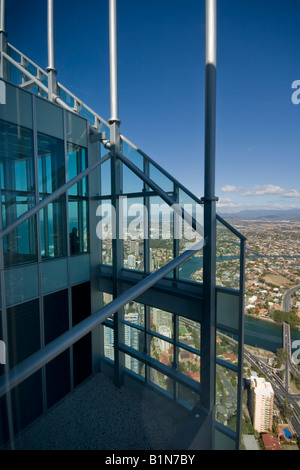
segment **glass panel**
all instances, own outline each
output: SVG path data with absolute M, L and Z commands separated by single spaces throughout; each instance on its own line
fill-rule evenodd
M 219 329 L 217 330 L 216 345 L 216 357 L 232 364 L 237 365 L 238 363 L 238 336 L 228 332 L 224 330 Z
M 48 293 L 56 291 L 61 289 L 67 287 L 68 283 L 68 268 L 66 259 L 59 259 L 61 260 L 49 261 L 42 264 L 42 277 L 43 293 Z
M 36 264 L 26 266 L 18 267 L 11 269 L 5 270 L 5 295 L 7 307 L 33 298 L 38 297 L 38 269 Z
M 193 391 L 186 387 L 181 384 L 177 384 L 177 401 L 181 404 L 186 405 L 189 409 L 193 409 L 199 402 L 199 395 Z
M 227 368 L 216 365 L 216 420 L 222 424 L 230 428 L 231 430 L 236 431 L 237 421 L 237 392 L 238 378 L 237 373 Z
M 105 292 L 102 292 L 102 308 L 113 301 L 113 295 Z M 113 315 L 109 317 L 108 321 L 111 323 L 111 320 L 113 320 Z
M 32 114 L 32 95 L 25 91 L 10 84 L 3 82 L 1 82 L 2 89 L 5 95 L 5 100 L 6 104 L 0 104 L 0 118 L 11 123 L 15 123 L 28 129 L 32 129 L 33 125 Z
M 240 272 L 240 239 L 227 228 L 221 222 L 217 221 L 217 227 L 216 254 L 217 258 L 216 273 L 216 281 L 217 285 L 239 290 Z
M 108 160 L 102 164 L 100 169 L 101 173 L 101 195 L 111 195 L 111 162 L 112 161 Z
M 194 321 L 183 317 L 179 317 L 178 334 L 178 341 L 183 344 L 200 351 L 201 326 L 199 323 L 195 322 Z
M 178 371 L 196 381 L 200 383 L 200 356 L 196 354 L 179 347 L 178 350 Z
M 61 108 L 53 104 L 48 101 L 43 99 L 37 98 L 36 101 L 37 123 L 37 128 L 38 132 L 46 134 L 55 137 L 59 139 L 63 139 L 64 135 L 63 116 L 63 112 Z
M 124 239 L 123 243 L 124 263 L 125 268 L 140 270 L 144 271 L 144 232 L 145 228 L 144 217 L 144 207 L 142 198 L 125 198 L 120 200 L 120 206 L 122 203 L 123 211 L 123 229 Z
M 145 327 L 145 307 L 143 304 L 133 301 L 124 306 L 124 320 L 130 323 L 137 325 L 141 327 Z
M 165 265 L 174 258 L 173 227 L 173 210 L 159 197 L 149 197 L 150 206 L 149 211 L 150 220 L 149 224 L 150 232 L 150 271 L 154 271 Z
M 173 395 L 174 383 L 172 379 L 160 372 L 150 367 L 149 368 L 149 381 L 154 385 L 164 390 L 170 394 L 172 397 Z
M 71 255 L 80 253 L 87 252 L 89 248 L 89 236 L 88 213 L 88 201 L 87 178 L 84 178 L 75 185 L 68 191 L 69 223 L 69 228 L 70 250 Z M 86 149 L 82 148 L 77 145 L 68 143 L 67 150 L 68 181 L 85 169 L 87 165 L 87 160 Z
M 114 360 L 114 331 L 111 327 L 103 326 L 104 336 L 104 356 L 109 359 Z
M 142 362 L 134 358 L 129 355 L 125 354 L 124 356 L 125 360 L 125 368 L 130 370 L 132 372 L 144 378 L 145 378 L 145 364 Z
M 87 124 L 86 120 L 75 114 L 70 112 L 66 112 L 66 128 L 67 138 L 68 142 L 72 142 L 72 143 L 80 145 L 82 147 L 87 147 L 88 143 Z
M 101 260 L 102 264 L 112 265 L 112 240 L 114 236 L 113 231 L 113 219 L 115 216 L 115 210 L 112 205 L 111 200 L 107 200 L 102 202 L 97 209 L 96 215 L 101 218 L 97 224 L 96 231 L 97 236 L 101 241 L 102 251 L 101 256 Z
M 152 357 L 166 366 L 171 367 L 173 362 L 173 354 L 174 350 L 173 345 L 169 342 L 155 336 L 150 336 L 150 352 L 151 350 L 150 356 Z
M 144 169 L 144 157 L 126 142 L 122 140 L 122 152 L 124 156 L 128 158 L 131 162 L 141 170 L 143 171 Z
M 145 337 L 144 332 L 138 329 L 125 324 L 124 327 L 124 341 L 125 345 L 126 345 L 138 351 L 144 352 L 145 342 Z
M 0 148 L 0 172 L 2 215 L 2 223 L 3 227 L 9 225 L 15 220 L 35 205 L 36 198 L 35 194 L 34 183 L 35 179 L 34 175 L 33 142 L 32 132 L 16 125 L 7 123 L 0 121 L 0 136 L 2 144 Z M 5 266 L 37 261 L 36 218 L 34 215 L 14 230 L 11 231 L 3 240 Z
M 179 279 L 188 280 L 196 282 L 203 282 L 203 250 L 195 252 L 195 256 L 194 256 L 184 263 L 183 262 L 179 268 Z M 192 247 L 196 243 L 203 239 L 203 235 L 194 230 L 187 221 L 186 217 L 182 218 L 176 215 L 176 222 L 178 225 L 179 253 L 182 253 Z M 203 207 L 183 191 L 184 190 L 178 189 L 178 197 L 179 205 L 184 208 L 184 211 L 195 219 L 199 226 L 203 227 Z
M 159 334 L 168 338 L 173 339 L 174 335 L 173 320 L 173 314 L 169 312 L 156 308 L 150 307 L 150 326 L 151 330 Z
M 151 163 L 149 163 L 149 175 L 150 179 L 154 181 L 158 186 L 166 192 L 173 192 L 174 190 L 174 183 L 155 166 Z
M 234 328 L 238 331 L 239 325 L 239 321 L 240 299 L 238 295 L 222 292 L 217 292 L 216 302 L 217 312 L 217 323 L 225 327 Z
M 121 165 L 122 179 L 123 183 L 122 184 L 122 194 L 140 193 L 142 192 L 144 187 L 144 183 L 142 179 L 141 179 L 131 170 L 124 164 Z

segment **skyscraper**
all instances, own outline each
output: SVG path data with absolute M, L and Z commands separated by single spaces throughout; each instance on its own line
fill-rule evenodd
M 266 382 L 264 378 L 251 377 L 250 394 L 250 411 L 254 427 L 256 431 L 261 432 L 266 432 L 272 429 L 273 415 L 274 392 L 272 386 L 269 382 Z
M 0 404 L 2 415 L 0 434 L 0 445 L 5 443 L 100 369 L 112 376 L 117 386 L 122 387 L 125 378 L 138 388 L 144 387 L 188 411 L 189 420 L 198 422 L 194 432 L 200 449 L 238 449 L 240 444 L 242 397 L 244 261 L 245 238 L 214 212 L 216 200 L 212 183 L 214 154 L 212 147 L 207 149 L 206 195 L 200 200 L 159 165 L 121 134 L 116 104 L 113 99 L 111 118 L 106 121 L 56 81 L 53 53 L 46 72 L 7 42 L 3 27 L 0 32 L 1 42 L 0 173 L 2 210 L 0 215 L 1 307 L 0 335 L 7 349 L 7 360 L 0 370 Z M 139 245 L 138 255 L 143 259 L 136 264 L 136 254 L 125 253 L 120 218 L 122 196 L 141 202 L 145 210 L 140 215 L 148 232 Z M 161 237 L 151 246 L 151 206 L 159 200 L 170 206 L 173 223 L 165 232 L 160 224 Z M 216 330 L 236 335 L 238 343 L 238 363 L 233 365 L 216 356 Z M 221 244 L 223 257 L 235 250 L 234 270 L 225 287 L 215 284 L 216 243 Z M 176 229 L 183 219 L 200 241 L 191 248 L 191 242 L 176 238 Z M 230 408 L 224 399 L 216 414 L 216 389 L 225 389 L 230 385 Z M 208 57 L 207 70 L 208 87 L 215 88 L 215 58 Z M 194 375 L 181 371 L 185 352 L 197 370 Z M 214 105 L 208 101 L 208 121 L 214 127 Z M 215 19 L 215 0 L 207 0 L 209 17 Z M 115 31 L 114 11 L 115 1 L 110 0 L 111 32 Z M 187 341 L 178 327 L 184 323 L 192 340 Z M 203 280 L 194 279 L 193 275 L 200 266 L 203 271 Z M 198 210 L 203 212 L 202 226 L 193 216 Z M 132 300 L 137 303 L 131 312 L 126 310 Z M 112 63 L 117 58 L 112 44 Z M 213 29 L 208 34 L 208 40 L 215 34 Z M 54 1 L 48 0 L 49 12 Z M 192 210 L 184 208 L 187 201 Z M 234 376 L 233 386 L 228 380 Z

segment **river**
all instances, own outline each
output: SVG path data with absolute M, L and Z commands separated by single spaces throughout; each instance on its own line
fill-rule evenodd
M 277 349 L 282 348 L 282 326 L 269 321 L 255 318 L 245 314 L 244 342 L 248 345 L 268 350 L 272 352 L 276 353 Z M 182 264 L 179 276 L 185 279 L 190 279 L 192 273 L 201 268 L 203 262 L 202 258 L 194 257 Z M 300 340 L 300 330 L 296 329 L 291 329 L 291 341 Z M 228 256 L 223 258 L 222 261 L 236 258 Z M 218 261 L 221 260 L 219 257 Z

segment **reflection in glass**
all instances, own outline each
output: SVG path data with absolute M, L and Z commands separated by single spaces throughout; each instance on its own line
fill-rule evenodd
M 150 263 L 150 271 L 152 272 L 157 270 L 166 264 L 174 258 L 174 241 L 173 243 L 174 229 L 173 219 L 174 211 L 159 197 L 149 197 L 150 203 L 149 213 L 150 219 L 149 225 L 150 233 L 150 255 L 149 259 Z
M 216 254 L 217 258 L 216 271 L 216 285 L 235 289 L 239 289 L 240 275 L 240 239 L 219 221 L 217 221 L 217 225 Z
M 124 321 L 143 327 L 145 326 L 145 307 L 143 304 L 133 301 L 132 301 L 124 306 Z
M 0 149 L 0 170 L 2 217 L 2 223 L 3 227 L 10 225 L 16 219 L 35 205 L 34 175 L 33 144 L 32 132 L 19 126 L 5 122 L 0 120 L 0 139 L 2 143 Z M 4 262 L 6 266 L 35 261 L 37 260 L 36 217 L 34 215 L 17 228 L 9 233 L 3 240 L 4 254 Z
M 220 423 L 230 428 L 231 430 L 236 431 L 237 419 L 237 393 L 238 377 L 236 372 L 221 366 L 217 364 L 216 367 L 216 420 Z
M 37 137 L 38 143 L 38 179 L 40 199 L 43 199 L 53 192 L 65 183 L 64 147 L 62 140 L 47 136 L 39 133 Z M 43 258 L 49 258 L 65 256 L 67 251 L 66 236 L 67 231 L 66 224 L 66 209 L 65 196 L 61 196 L 40 211 L 41 237 L 41 249 Z
M 200 349 L 201 331 L 201 327 L 200 323 L 194 321 L 180 316 L 179 318 L 178 335 L 178 341 L 183 344 L 191 348 L 195 349 L 199 351 Z
M 103 327 L 104 337 L 104 356 L 109 359 L 113 361 L 114 361 L 114 330 L 111 328 L 104 325 Z
M 195 381 L 200 382 L 200 356 L 187 350 L 182 348 L 178 348 L 178 370 L 182 373 Z
M 190 409 L 194 408 L 199 402 L 199 395 L 188 388 L 181 384 L 178 384 L 177 387 L 178 387 L 177 392 L 177 401 L 182 404 L 183 404 Z
M 70 251 L 71 255 L 86 252 L 88 251 L 89 243 L 88 210 L 88 201 L 87 178 L 84 178 L 75 185 L 72 186 L 68 192 L 69 226 Z M 72 179 L 86 168 L 87 164 L 87 160 L 86 149 L 74 144 L 68 143 L 67 148 L 67 160 L 68 180 Z
M 120 200 L 120 202 L 123 206 L 123 245 L 124 267 L 126 268 L 144 271 L 144 232 L 145 230 L 143 198 L 125 198 Z
M 125 360 L 124 361 L 125 368 L 138 375 L 144 378 L 145 376 L 145 364 L 142 362 L 138 360 L 127 354 L 125 354 L 124 357 Z
M 171 394 L 173 394 L 173 390 L 174 384 L 173 380 L 169 377 L 160 372 L 153 368 L 149 367 L 149 379 L 152 384 L 162 389 Z
M 222 360 L 238 366 L 238 347 L 239 349 L 238 340 L 238 335 L 233 334 L 228 332 L 224 330 L 218 329 L 216 339 L 216 357 Z

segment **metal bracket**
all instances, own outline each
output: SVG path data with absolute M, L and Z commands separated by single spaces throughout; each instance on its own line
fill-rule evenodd
M 201 197 L 201 202 L 216 202 L 220 199 L 219 198 L 215 196 L 215 197 L 210 198 L 208 197 Z
M 106 140 L 105 139 L 105 132 L 99 132 L 97 133 L 92 133 L 90 136 L 90 142 L 93 143 L 100 141 Z

